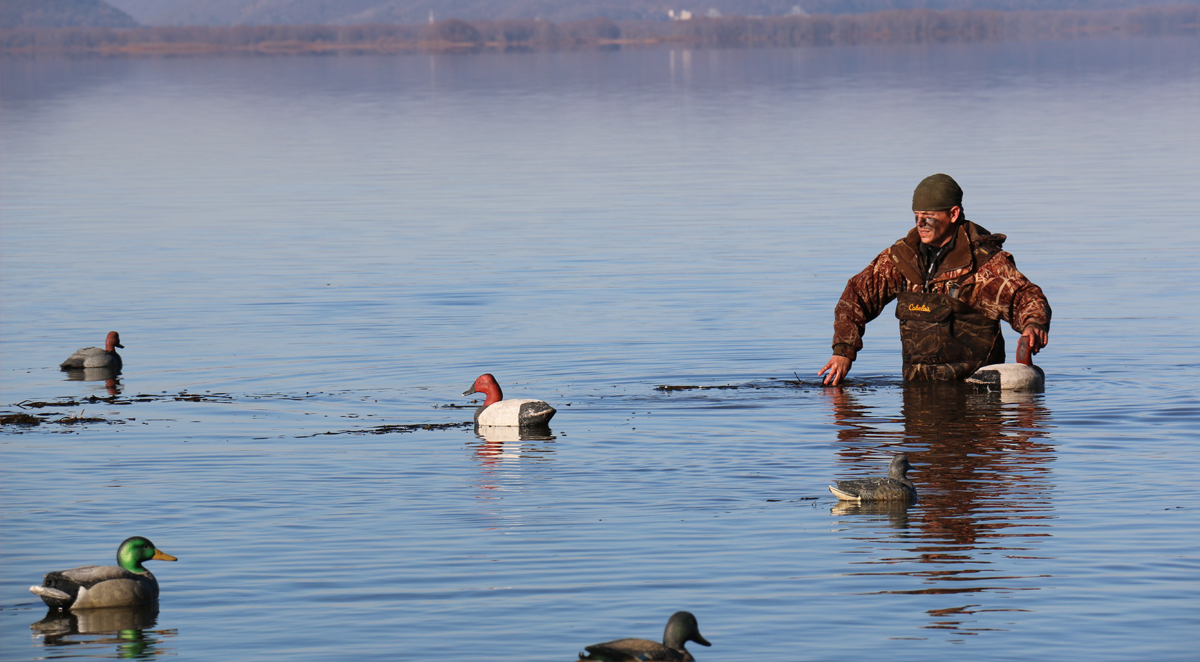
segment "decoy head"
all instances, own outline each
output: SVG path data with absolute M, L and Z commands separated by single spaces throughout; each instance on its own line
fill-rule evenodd
M 111 331 L 107 334 L 105 349 L 109 352 L 114 351 L 114 347 L 125 348 L 120 342 L 119 334 L 115 331 Z
M 693 641 L 706 647 L 711 645 L 700 633 L 697 620 L 694 615 L 686 611 L 679 611 L 671 616 L 664 631 L 663 644 L 670 649 L 683 650 L 686 641 Z
M 141 536 L 135 536 L 126 539 L 120 546 L 117 553 L 118 564 L 125 569 L 135 573 L 142 574 L 148 572 L 141 564 L 149 560 L 176 561 L 177 558 L 157 549 L 151 541 Z
M 471 388 L 463 392 L 463 396 L 470 395 L 476 393 L 482 393 L 486 395 L 484 406 L 488 406 L 503 399 L 502 390 L 491 373 L 485 373 L 476 379 Z
M 905 479 L 907 473 L 912 467 L 905 453 L 898 453 L 893 456 L 889 466 L 889 477 L 900 480 Z

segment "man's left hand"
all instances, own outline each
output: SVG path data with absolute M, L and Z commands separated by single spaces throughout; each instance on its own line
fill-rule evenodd
M 1033 354 L 1037 354 L 1048 342 L 1048 332 L 1031 324 L 1023 331 L 1022 336 L 1028 338 L 1030 347 Z

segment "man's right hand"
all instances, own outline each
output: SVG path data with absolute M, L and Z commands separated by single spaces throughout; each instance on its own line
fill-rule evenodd
M 837 386 L 849 371 L 853 361 L 847 357 L 834 355 L 818 373 L 819 377 L 828 371 L 829 374 L 824 377 L 823 384 L 833 386 Z

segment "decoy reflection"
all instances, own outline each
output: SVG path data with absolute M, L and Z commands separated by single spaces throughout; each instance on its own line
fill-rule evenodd
M 528 483 L 529 475 L 553 457 L 555 435 L 547 428 L 522 428 L 515 426 L 476 426 L 475 431 L 478 439 L 468 445 L 474 447 L 474 455 L 479 463 L 479 478 L 476 486 L 480 489 L 476 497 L 481 507 L 480 522 L 488 529 L 507 529 L 522 525 L 524 515 L 511 513 L 504 515 L 506 493 L 512 490 L 520 490 Z
M 109 368 L 80 368 L 78 369 L 64 369 L 67 381 L 81 381 L 92 382 L 103 381 L 108 395 L 113 396 L 120 394 L 122 387 L 119 380 L 120 371 Z
M 476 454 L 485 466 L 494 466 L 506 462 L 517 462 L 524 457 L 533 457 L 541 460 L 542 453 L 551 450 L 535 442 L 549 442 L 556 438 L 549 428 L 522 428 L 510 426 L 477 426 L 475 430 L 476 436 L 483 442 L 476 448 Z
M 525 464 L 547 460 L 548 454 L 553 453 L 553 441 L 557 438 L 549 428 L 521 428 L 513 426 L 476 426 L 475 431 L 478 440 L 475 444 L 475 456 L 480 462 L 481 469 L 485 479 L 483 487 L 493 490 L 501 480 L 497 470 L 502 468 L 506 471 L 518 470 Z
M 44 618 L 30 626 L 46 647 L 81 646 L 106 649 L 115 645 L 115 657 L 122 659 L 147 659 L 165 654 L 160 645 L 164 638 L 175 634 L 174 630 L 154 631 L 159 609 L 157 603 L 142 606 L 71 610 L 61 611 L 55 608 L 49 609 Z M 106 658 L 112 654 L 101 654 Z
M 838 516 L 880 516 L 887 519 L 891 527 L 895 529 L 903 529 L 909 527 L 909 509 L 912 502 L 893 501 L 867 502 L 863 503 L 839 500 L 831 509 L 832 514 Z

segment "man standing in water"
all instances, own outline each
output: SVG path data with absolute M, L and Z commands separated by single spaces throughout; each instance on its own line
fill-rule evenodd
M 999 324 L 1001 318 L 1028 339 L 1033 354 L 1046 345 L 1052 311 L 1041 289 L 1017 270 L 1012 256 L 1001 249 L 1006 235 L 992 234 L 964 217 L 961 188 L 949 175 L 935 174 L 923 179 L 914 191 L 912 205 L 916 226 L 849 281 L 835 309 L 833 356 L 818 373 L 826 385 L 839 385 L 863 346 L 862 339 L 866 323 L 876 318 L 890 301 L 898 299 L 896 315 L 900 322 L 904 379 L 911 381 L 952 381 L 966 378 L 981 366 L 1004 362 L 1004 344 Z

